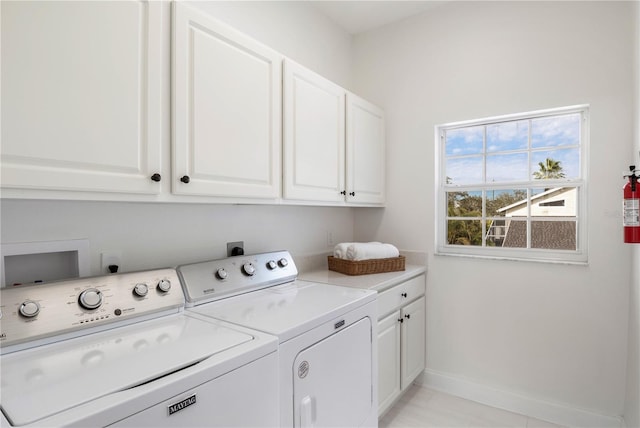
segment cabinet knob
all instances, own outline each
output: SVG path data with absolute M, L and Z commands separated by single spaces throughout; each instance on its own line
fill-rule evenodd
M 155 173 L 150 177 L 152 181 L 156 182 L 160 182 L 161 180 L 161 175 L 159 173 Z
M 406 319 L 410 319 L 410 314 L 406 314 L 405 317 Z
M 355 196 L 355 192 L 350 192 L 349 195 L 351 196 Z
M 180 180 L 181 182 L 187 184 L 190 182 L 190 177 L 186 175 L 185 175 L 180 178 Z
M 346 195 L 346 190 L 344 190 L 339 193 L 342 195 Z
M 407 298 L 408 294 L 407 296 L 407 293 L 401 293 L 401 295 L 403 298 Z
M 398 322 L 403 323 L 404 319 L 403 321 L 403 318 L 399 318 L 398 321 Z

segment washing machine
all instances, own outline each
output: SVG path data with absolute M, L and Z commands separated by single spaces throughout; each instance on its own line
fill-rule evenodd
M 278 401 L 277 353 L 278 339 L 273 336 L 220 321 L 193 317 L 184 311 L 184 295 L 175 268 L 70 280 L 47 284 L 10 287 L 0 290 L 0 314 L 1 426 L 12 427 L 55 426 L 99 426 L 158 427 L 215 426 L 220 427 L 277 426 L 279 422 Z
M 185 291 L 187 311 L 203 319 L 216 319 L 278 337 L 278 362 L 280 427 L 377 427 L 377 297 L 374 291 L 356 289 L 297 280 L 298 272 L 293 259 L 287 250 L 250 255 L 245 255 L 179 266 L 178 271 Z

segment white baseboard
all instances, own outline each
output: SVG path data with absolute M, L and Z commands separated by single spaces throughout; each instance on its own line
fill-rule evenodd
M 426 369 L 414 382 L 425 387 L 505 410 L 569 427 L 594 428 L 620 428 L 625 426 L 621 417 L 603 415 L 565 405 L 565 404 L 552 402 L 517 394 L 509 391 L 499 390 L 483 384 L 473 382 L 466 379 Z

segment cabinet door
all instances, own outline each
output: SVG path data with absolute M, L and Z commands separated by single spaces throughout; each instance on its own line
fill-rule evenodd
M 2 187 L 10 188 L 145 193 L 159 193 L 160 185 L 149 177 L 161 170 L 161 91 L 162 5 L 158 2 L 42 2 L 17 1 L 1 3 L 2 74 L 1 79 L 2 93 L 1 97 Z
M 284 198 L 320 201 L 344 201 L 345 178 L 345 90 L 337 85 L 301 66 L 286 59 L 284 67 Z
M 402 378 L 401 387 L 404 391 L 425 368 L 425 339 L 426 300 L 424 296 L 401 309 L 401 316 L 403 320 L 401 337 L 402 347 L 402 372 L 401 376 Z
M 346 175 L 347 183 L 347 202 L 354 203 L 383 204 L 385 200 L 385 144 L 384 113 L 380 108 L 350 93 L 347 96 L 347 143 L 346 161 L 347 169 Z
M 178 194 L 205 195 L 228 197 L 276 198 L 280 195 L 281 143 L 282 57 L 274 51 L 199 11 L 175 1 L 173 17 L 173 109 L 172 113 L 173 125 L 172 147 L 173 151 L 172 192 Z
M 380 320 L 378 324 L 378 397 L 379 406 L 378 411 L 380 416 L 389 408 L 401 391 L 400 386 L 400 355 L 401 333 L 400 311 L 397 311 Z

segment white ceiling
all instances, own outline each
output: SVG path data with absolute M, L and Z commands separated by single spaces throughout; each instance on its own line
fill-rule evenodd
M 444 3 L 444 1 L 414 1 L 392 0 L 380 1 L 358 0 L 328 1 L 312 1 L 310 3 L 351 34 L 356 34 L 402 20 Z

